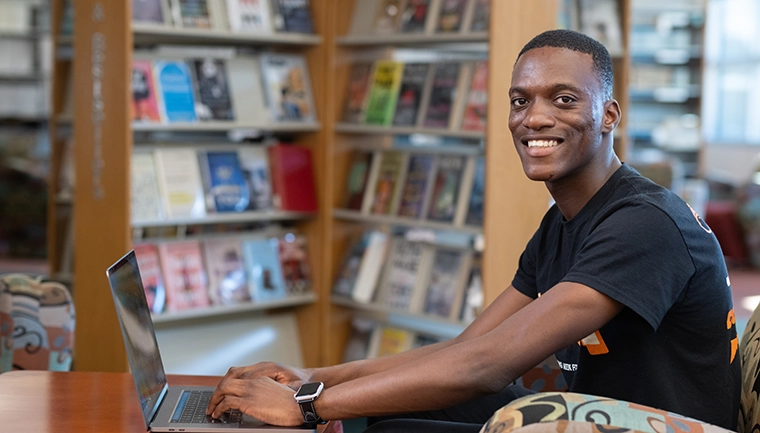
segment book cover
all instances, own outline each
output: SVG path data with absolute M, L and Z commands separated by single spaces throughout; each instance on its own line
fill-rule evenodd
M 453 105 L 456 95 L 460 72 L 461 64 L 457 62 L 443 62 L 434 65 L 434 71 L 432 81 L 432 85 L 424 116 L 423 126 L 434 128 L 447 128 L 449 125 Z
M 430 64 L 424 63 L 408 63 L 404 65 L 402 75 L 393 121 L 393 125 L 398 126 L 415 126 L 418 121 L 419 110 L 429 74 L 430 68 Z
M 246 209 L 249 203 L 249 196 L 248 185 L 242 171 L 237 152 L 233 151 L 200 151 L 198 155 L 200 163 L 206 201 L 206 210 L 213 212 L 240 212 Z
M 466 161 L 466 157 L 455 155 L 439 155 L 434 181 L 432 193 L 427 213 L 427 219 L 434 221 L 445 222 L 451 223 L 455 215 L 459 196 L 460 184 Z
M 262 70 L 262 75 L 267 103 L 274 121 L 281 122 L 289 121 L 306 122 L 311 122 L 315 120 L 314 107 L 306 60 L 304 56 L 299 54 L 280 54 L 269 53 L 260 55 L 260 63 Z
M 488 86 L 488 61 L 483 60 L 475 63 L 471 82 L 469 90 L 467 94 L 467 100 L 464 111 L 461 129 L 471 131 L 485 131 L 487 118 Z
M 293 145 L 278 144 L 268 147 L 268 151 L 273 190 L 273 200 L 277 208 L 284 211 L 317 212 L 317 203 L 315 187 L 311 152 L 309 148 Z
M 354 151 L 351 156 L 348 173 L 346 180 L 346 191 L 344 208 L 354 210 L 361 211 L 363 205 L 365 192 L 367 188 L 367 183 L 373 156 L 373 152 Z
M 437 343 L 441 341 L 441 338 L 435 336 L 420 334 L 416 334 L 414 340 L 412 344 L 412 348 L 416 348 L 425 346 Z
M 131 74 L 131 83 L 132 99 L 131 112 L 133 121 L 154 122 L 160 122 L 161 120 L 158 103 L 156 97 L 156 91 L 153 78 L 153 70 L 151 62 L 146 60 L 133 60 Z
M 464 294 L 465 286 L 470 268 L 471 252 L 466 250 L 443 247 L 438 247 L 435 251 L 427 286 L 423 310 L 425 314 L 456 320 L 459 316 Z
M 426 24 L 430 7 L 430 0 L 408 0 L 401 15 L 401 33 L 424 33 L 426 29 Z
M 399 29 L 402 12 L 401 8 L 402 4 L 402 0 L 380 0 L 376 12 L 373 27 L 375 33 L 386 35 L 396 33 Z
M 130 177 L 130 201 L 131 221 L 135 222 L 144 221 L 157 220 L 163 217 L 161 195 L 160 193 L 154 157 L 153 153 L 141 152 L 133 152 L 131 156 Z
M 354 239 L 349 242 L 350 246 L 345 254 L 341 263 L 341 267 L 333 285 L 332 293 L 337 296 L 344 297 L 351 297 L 358 276 L 364 253 L 369 243 L 371 231 L 364 231 L 359 238 Z
M 467 4 L 467 0 L 440 0 L 441 2 L 436 22 L 436 33 L 452 33 L 459 32 L 461 29 Z
M 249 292 L 253 301 L 258 303 L 279 300 L 287 297 L 286 289 L 279 258 L 277 240 L 273 238 L 265 239 L 249 239 L 243 241 L 243 253 L 249 278 Z
M 478 254 L 473 255 L 465 292 L 459 316 L 460 321 L 467 324 L 471 323 L 480 313 L 483 309 L 484 303 L 484 295 L 482 285 L 482 256 Z
M 196 91 L 195 106 L 196 116 L 201 120 L 215 120 L 230 121 L 235 119 L 230 92 L 229 82 L 226 70 L 226 65 L 223 60 L 207 58 L 191 61 L 195 78 Z
M 379 358 L 403 352 L 410 349 L 414 341 L 415 335 L 413 332 L 403 329 L 385 326 L 376 327 L 371 339 L 369 352 L 372 358 Z
M 343 362 L 349 362 L 368 358 L 370 344 L 372 333 L 376 325 L 372 320 L 360 317 L 354 317 L 352 321 L 350 334 L 344 350 Z
M 359 62 L 351 65 L 344 103 L 342 118 L 343 122 L 358 123 L 363 123 L 365 115 L 365 104 L 372 74 L 373 66 L 373 62 Z
M 419 242 L 414 242 L 401 238 L 394 238 L 390 250 L 388 259 L 385 266 L 384 273 L 376 298 L 376 302 L 393 310 L 408 311 L 414 312 L 419 310 L 425 294 L 423 284 L 431 253 L 432 246 Z
M 401 201 L 398 211 L 398 216 L 410 218 L 420 218 L 423 213 L 425 199 L 431 183 L 436 157 L 434 154 L 415 154 L 410 156 L 407 173 L 405 177 L 405 183 L 401 195 Z
M 132 0 L 132 22 L 139 22 L 161 24 L 165 24 L 163 0 Z
M 294 233 L 287 233 L 277 238 L 279 255 L 286 291 L 289 296 L 305 294 L 311 290 L 311 275 L 306 236 Z
M 274 25 L 276 30 L 280 32 L 287 32 L 304 33 L 309 34 L 314 33 L 310 4 L 309 0 L 272 0 Z
M 384 125 L 390 125 L 392 121 L 401 80 L 401 76 L 403 71 L 403 63 L 399 62 L 382 60 L 376 62 L 373 72 L 370 87 L 366 109 L 365 119 L 365 123 L 369 124 Z
M 236 32 L 267 33 L 272 32 L 271 17 L 268 0 L 227 0 L 227 7 L 229 23 L 231 31 Z
M 602 43 L 608 50 L 611 57 L 621 56 L 623 53 L 623 42 L 621 30 L 620 16 L 618 8 L 618 0 L 579 0 L 580 31 Z
M 145 243 L 143 244 L 135 244 L 133 247 L 140 272 L 141 279 L 147 302 L 151 313 L 158 314 L 164 311 L 166 300 L 166 293 L 160 266 L 158 247 L 154 244 Z
M 403 152 L 391 151 L 386 151 L 381 154 L 380 168 L 374 188 L 373 202 L 371 209 L 371 214 L 388 215 L 392 213 L 395 197 L 400 194 L 400 186 L 403 181 L 402 175 L 406 170 L 407 154 Z
M 164 210 L 168 218 L 201 217 L 205 215 L 205 205 L 203 197 L 203 190 L 197 154 L 195 150 L 186 148 L 163 148 L 156 150 L 154 154 L 157 176 Z
M 193 28 L 199 28 L 208 29 L 212 28 L 212 21 L 210 13 L 210 9 L 207 0 L 174 0 L 174 6 L 173 10 L 175 23 L 179 23 L 182 27 Z
M 366 247 L 364 248 L 361 260 L 351 295 L 355 301 L 366 304 L 371 302 L 375 294 L 381 272 L 385 262 L 390 238 L 387 233 L 377 230 L 371 230 L 367 236 Z
M 485 158 L 481 156 L 476 158 L 472 184 L 465 221 L 465 224 L 471 226 L 483 226 L 484 199 L 485 179 Z
M 260 211 L 272 209 L 272 186 L 269 168 L 267 152 L 266 148 L 262 146 L 241 146 L 238 150 L 239 161 L 242 172 L 247 185 L 249 196 L 247 210 Z
M 187 241 L 173 242 L 159 244 L 158 249 L 167 297 L 167 310 L 173 312 L 193 308 L 205 307 L 209 305 L 209 300 L 200 244 L 196 239 Z
M 193 122 L 197 120 L 195 109 L 194 93 L 190 71 L 186 63 L 182 61 L 155 61 L 154 66 L 155 77 L 158 93 L 163 103 L 162 106 L 163 118 L 169 122 Z
M 212 303 L 216 305 L 232 305 L 250 301 L 250 296 L 241 242 L 239 238 L 211 238 L 203 241 L 203 249 L 208 281 L 208 293 Z
M 490 8 L 491 0 L 470 0 L 474 3 L 473 8 L 472 16 L 470 21 L 468 30 L 473 33 L 480 32 L 486 32 L 489 30 L 490 16 Z

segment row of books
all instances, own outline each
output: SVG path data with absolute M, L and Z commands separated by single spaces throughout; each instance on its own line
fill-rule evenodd
M 414 151 L 392 150 L 362 151 L 357 149 L 352 155 L 346 183 L 344 207 L 368 215 L 383 215 L 453 224 L 457 226 L 482 226 L 485 180 L 485 161 L 483 155 L 471 155 L 420 153 Z
M 175 147 L 158 148 L 151 151 L 136 150 L 132 155 L 131 174 L 131 213 L 133 222 L 150 221 L 175 218 L 201 218 L 210 213 L 276 210 L 284 211 L 315 212 L 317 208 L 311 153 L 309 148 L 294 145 L 277 144 L 270 146 L 256 146 L 244 145 L 233 147 L 221 145 L 211 148 Z
M 148 303 L 153 313 L 173 312 L 216 305 L 236 305 L 249 302 L 260 303 L 275 301 L 308 293 L 311 289 L 310 270 L 305 236 L 288 233 L 275 237 L 218 237 L 201 240 L 189 240 L 155 243 L 141 243 L 134 246 Z
M 418 347 L 436 343 L 442 340 L 438 337 L 376 322 L 362 317 L 353 317 L 351 331 L 344 352 L 344 362 L 370 358 L 377 358 L 394 354 Z
M 380 60 L 375 62 L 358 62 L 351 65 L 344 103 L 342 118 L 343 122 L 374 125 L 434 128 L 471 131 L 484 131 L 486 123 L 488 88 L 488 64 L 487 60 L 475 61 L 450 61 L 434 63 L 406 63 L 388 60 Z
M 276 122 L 314 122 L 316 117 L 306 60 L 303 55 L 266 53 L 255 56 L 237 56 L 229 59 L 209 58 L 181 59 L 157 58 L 146 53 L 136 53 L 132 66 L 131 80 L 132 100 L 132 120 L 139 122 L 164 123 L 210 121 L 228 121 L 251 125 Z
M 132 0 L 133 22 L 138 22 L 197 29 L 211 29 L 219 31 L 258 33 L 287 32 L 300 33 L 314 33 L 309 0 Z
M 367 230 L 350 248 L 333 288 L 333 294 L 338 297 L 347 298 L 360 303 L 381 305 L 389 310 L 426 315 L 456 321 L 470 321 L 477 312 L 477 298 L 482 302 L 482 290 L 480 264 L 480 256 L 475 254 L 471 249 L 418 242 L 394 236 L 379 230 Z
M 487 32 L 489 26 L 490 6 L 490 0 L 359 0 L 356 4 L 353 15 L 350 33 L 355 35 L 369 33 L 382 35 L 397 34 L 438 34 Z

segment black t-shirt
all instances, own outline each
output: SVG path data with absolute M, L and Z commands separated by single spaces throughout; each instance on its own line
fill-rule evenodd
M 737 427 L 740 392 L 740 357 L 728 276 L 721 250 L 709 227 L 681 198 L 640 175 L 627 165 L 623 165 L 573 219 L 566 221 L 556 205 L 549 210 L 521 256 L 518 270 L 512 284 L 517 290 L 533 298 L 564 281 L 586 285 L 622 303 L 626 308 L 594 334 L 556 355 L 571 391 L 622 399 L 674 412 L 733 430 Z

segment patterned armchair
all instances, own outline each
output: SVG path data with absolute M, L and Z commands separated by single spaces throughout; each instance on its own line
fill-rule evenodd
M 729 433 L 729 430 L 676 414 L 633 403 L 603 397 L 567 392 L 541 392 L 517 400 L 498 410 L 482 428 L 480 433 L 509 433 L 544 433 L 548 432 L 563 433 L 621 433 Z M 760 306 L 753 313 L 741 338 L 742 390 L 738 429 L 739 433 L 750 433 L 760 431 Z

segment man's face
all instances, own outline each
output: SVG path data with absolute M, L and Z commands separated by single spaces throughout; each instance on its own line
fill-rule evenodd
M 611 133 L 619 118 L 619 112 L 607 108 L 614 103 L 605 101 L 601 82 L 594 68 L 591 55 L 563 48 L 545 47 L 528 51 L 521 56 L 514 68 L 510 92 L 511 108 L 509 119 L 509 126 L 526 175 L 533 181 L 557 181 L 567 176 L 582 174 L 584 169 L 594 169 L 610 156 L 602 141 L 603 134 Z

